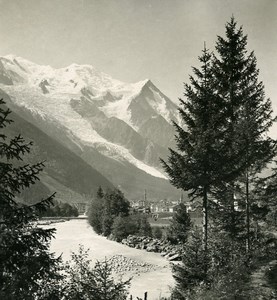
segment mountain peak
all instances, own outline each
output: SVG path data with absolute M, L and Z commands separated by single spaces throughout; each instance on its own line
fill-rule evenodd
M 9 55 L 5 55 L 1 57 L 5 58 L 9 60 L 13 60 L 19 57 L 14 54 L 7 54 Z
M 93 71 L 101 73 L 99 70 L 98 70 L 93 66 L 89 64 L 81 64 L 73 63 L 68 66 L 60 69 L 82 69 L 93 70 Z
M 140 84 L 141 84 L 141 89 L 142 89 L 146 86 L 148 86 L 153 85 L 152 81 L 150 79 L 147 79 L 143 80 L 137 83 Z
M 146 85 L 150 83 L 152 83 L 151 80 L 147 78 L 148 79 L 146 79 L 140 82 L 143 82 L 145 86 Z
M 135 83 L 127 83 L 114 79 L 109 75 L 100 71 L 91 65 L 74 63 L 62 68 L 57 68 L 36 64 L 15 55 L 8 55 L 0 59 L 0 87 L 10 95 L 15 107 L 21 108 L 25 115 L 29 117 L 48 134 L 52 134 L 62 142 L 76 145 L 97 159 L 101 157 L 107 158 L 107 165 L 113 164 L 117 167 L 123 165 L 135 171 L 141 179 L 147 173 L 152 176 L 165 179 L 158 163 L 159 151 L 163 152 L 162 146 L 151 142 L 148 137 L 155 133 L 164 135 L 165 130 L 159 131 L 162 124 L 171 128 L 170 120 L 174 118 L 177 111 L 170 101 L 152 82 L 149 78 Z M 151 122 L 151 131 L 139 131 L 152 117 L 157 122 Z M 99 163 L 99 167 L 101 170 L 106 168 Z M 95 164 L 94 159 L 88 160 Z
M 2 83 L 6 85 L 21 85 L 25 84 L 28 89 L 41 93 L 48 98 L 53 98 L 58 103 L 67 103 L 69 98 L 80 99 L 85 96 L 96 105 L 108 117 L 115 117 L 123 121 L 136 130 L 146 120 L 142 120 L 141 114 L 149 117 L 161 115 L 169 122 L 175 114 L 176 108 L 171 102 L 152 82 L 149 78 L 135 83 L 126 83 L 113 78 L 109 75 L 102 72 L 90 64 L 80 64 L 74 63 L 62 68 L 55 68 L 37 64 L 10 53 L 1 59 Z

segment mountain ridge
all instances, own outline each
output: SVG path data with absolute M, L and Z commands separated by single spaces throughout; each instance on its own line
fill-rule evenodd
M 71 201 L 86 201 L 95 195 L 99 186 L 101 186 L 105 189 L 114 187 L 112 183 L 96 170 L 71 151 L 55 141 L 50 136 L 43 132 L 37 127 L 20 116 L 13 108 L 14 108 L 8 95 L 0 89 L 0 97 L 6 102 L 6 106 L 13 110 L 10 117 L 13 121 L 5 130 L 8 137 L 12 137 L 21 134 L 26 143 L 33 142 L 30 153 L 24 155 L 24 163 L 32 164 L 38 162 L 44 161 L 45 167 L 43 171 L 40 175 L 41 181 L 36 183 L 30 190 L 22 193 L 23 197 L 26 201 L 36 202 L 50 193 L 57 192 L 56 198 L 62 201 L 66 201 L 70 202 L 66 195 L 74 195 L 76 199 Z M 58 186 L 63 188 L 63 193 L 59 193 L 60 189 Z M 30 200 L 34 196 L 35 200 Z
M 14 56 L 0 57 L 0 87 L 10 96 L 13 107 L 26 119 L 59 142 L 87 162 L 99 172 L 123 188 L 130 196 L 133 191 L 137 196 L 146 183 L 141 177 L 149 178 L 148 181 L 160 187 L 164 185 L 173 194 L 177 194 L 168 182 L 159 162 L 160 157 L 166 158 L 172 138 L 166 143 L 167 138 L 172 131 L 171 119 L 178 121 L 177 106 L 148 79 L 135 83 L 123 83 L 89 65 L 82 65 L 72 64 L 68 67 L 57 69 L 47 66 L 42 66 Z M 128 172 L 137 175 L 132 180 L 140 182 L 134 191 L 135 182 L 130 189 L 127 184 L 128 178 Z M 159 144 L 159 138 L 152 135 L 150 131 L 145 129 L 147 123 L 151 123 L 152 130 L 157 136 L 165 134 L 165 138 Z M 156 197 L 163 197 L 154 185 Z M 113 175 L 109 174 L 109 165 L 115 167 L 116 172 L 110 170 Z M 95 162 L 89 157 L 88 153 L 93 157 L 100 160 Z

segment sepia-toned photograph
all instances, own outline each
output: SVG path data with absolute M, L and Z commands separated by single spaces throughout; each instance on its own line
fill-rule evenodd
M 0 300 L 277 300 L 277 0 L 0 0 Z

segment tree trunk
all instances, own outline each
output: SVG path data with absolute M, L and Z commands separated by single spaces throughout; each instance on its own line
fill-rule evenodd
M 207 251 L 208 245 L 207 247 L 208 239 L 208 202 L 207 187 L 204 187 L 203 194 L 203 209 L 202 207 L 203 214 L 202 229 L 203 233 L 202 238 L 204 251 L 207 253 Z
M 247 233 L 246 240 L 246 252 L 249 253 L 250 249 L 250 214 L 249 191 L 249 176 L 248 171 L 247 169 L 246 176 L 246 235 Z

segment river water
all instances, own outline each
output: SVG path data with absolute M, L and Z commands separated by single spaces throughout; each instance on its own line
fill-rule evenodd
M 150 264 L 155 266 L 154 269 L 146 270 L 137 274 L 128 271 L 124 272 L 124 279 L 133 276 L 130 289 L 130 294 L 133 295 L 133 300 L 137 297 L 143 298 L 144 292 L 148 292 L 148 299 L 151 300 L 159 299 L 161 297 L 166 297 L 170 295 L 170 289 L 174 284 L 174 280 L 172 276 L 171 269 L 169 262 L 158 254 L 132 248 L 126 246 L 113 241 L 108 240 L 104 237 L 97 235 L 88 224 L 86 219 L 79 219 L 53 224 L 43 227 L 55 227 L 57 231 L 56 232 L 55 239 L 52 240 L 50 249 L 58 255 L 62 254 L 63 260 L 65 261 L 69 260 L 72 252 L 77 252 L 79 248 L 79 245 L 83 245 L 87 250 L 89 247 L 89 257 L 92 261 L 108 259 L 117 255 L 122 255 L 125 257 L 141 264 Z

